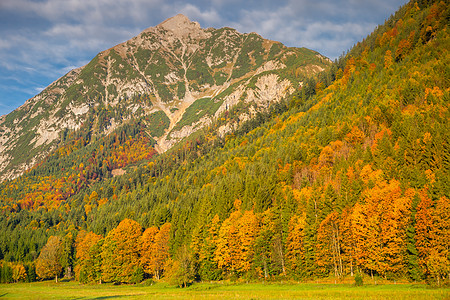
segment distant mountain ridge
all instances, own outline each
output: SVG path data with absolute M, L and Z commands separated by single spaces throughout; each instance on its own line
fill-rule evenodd
M 14 178 L 37 163 L 64 141 L 66 133 L 77 131 L 89 120 L 91 137 L 109 134 L 126 122 L 145 117 L 149 120 L 163 117 L 164 126 L 155 136 L 150 127 L 148 133 L 154 141 L 157 152 L 164 152 L 182 139 L 208 124 L 226 110 L 240 103 L 249 109 L 240 117 L 241 122 L 251 118 L 259 111 L 263 110 L 299 88 L 305 77 L 329 67 L 331 61 L 313 50 L 286 47 L 280 43 L 264 39 L 255 33 L 242 34 L 231 28 L 204 29 L 196 22 L 191 22 L 185 15 L 177 15 L 156 26 L 149 28 L 130 40 L 101 52 L 86 65 L 71 71 L 51 84 L 39 94 L 11 113 L 0 118 L 0 179 Z M 236 128 L 237 124 L 225 124 L 220 130 L 224 133 Z M 195 109 L 187 110 L 196 102 Z

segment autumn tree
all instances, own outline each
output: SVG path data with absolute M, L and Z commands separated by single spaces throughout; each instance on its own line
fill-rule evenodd
M 385 277 L 399 276 L 405 268 L 407 263 L 406 258 L 406 243 L 407 239 L 406 232 L 409 221 L 411 204 L 412 191 L 406 191 L 404 196 L 399 182 L 392 179 L 389 183 L 382 179 L 382 174 L 376 171 L 369 171 L 368 169 L 365 181 L 370 182 L 377 180 L 374 188 L 366 190 L 365 195 L 365 204 L 356 204 L 353 209 L 352 216 L 353 236 L 355 239 L 355 257 L 359 265 L 372 273 L 373 271 Z
M 381 260 L 378 241 L 379 239 L 379 219 L 378 215 L 373 208 L 356 203 L 352 211 L 352 224 L 353 236 L 355 243 L 355 259 L 358 266 L 369 272 L 373 275 L 373 271 L 378 270 L 379 261 Z
M 140 263 L 145 273 L 150 274 L 154 274 L 156 270 L 156 254 L 157 250 L 156 243 L 156 237 L 160 230 L 156 227 L 150 227 L 145 230 L 140 238 Z
M 326 217 L 321 223 L 319 227 L 317 238 L 317 248 L 316 255 L 317 263 L 319 267 L 325 267 L 326 271 L 330 271 L 332 268 L 335 277 L 339 277 L 343 275 L 343 260 L 341 254 L 341 242 L 342 236 L 341 230 L 339 224 L 340 216 L 337 212 L 333 212 Z
M 237 262 L 239 247 L 238 226 L 237 228 L 238 221 L 241 216 L 240 211 L 235 211 L 222 223 L 219 231 L 219 235 L 217 241 L 217 246 L 215 252 L 215 260 L 217 261 L 218 267 L 226 272 L 237 272 L 238 270 Z
M 243 215 L 240 211 L 240 209 L 242 202 L 239 200 L 235 200 L 234 205 L 236 210 L 222 223 L 217 241 L 217 247 L 215 253 L 215 258 L 220 268 L 231 274 L 241 275 L 250 270 L 254 252 L 254 245 L 258 232 L 258 222 L 255 214 L 251 211 L 245 211 Z
M 155 249 L 153 261 L 154 271 L 154 275 L 156 279 L 160 279 L 165 269 L 167 261 L 169 257 L 169 247 L 170 237 L 171 223 L 166 223 L 161 226 L 158 233 L 155 236 Z
M 365 136 L 364 132 L 360 130 L 357 126 L 354 126 L 350 132 L 346 135 L 345 140 L 351 144 L 355 146 L 356 145 L 362 143 L 365 137 Z
M 428 259 L 427 266 L 432 277 L 436 279 L 438 285 L 440 285 L 442 280 L 450 280 L 450 248 L 449 244 L 450 238 L 450 200 L 444 196 L 441 196 L 436 202 L 435 208 L 432 214 L 433 230 L 431 233 L 432 245 L 431 243 L 430 255 Z
M 124 219 L 117 227 L 109 232 L 105 239 L 102 249 L 102 277 L 104 281 L 111 282 L 131 282 L 134 272 L 139 266 L 139 238 L 143 228 L 135 221 L 128 219 Z
M 13 280 L 16 282 L 23 281 L 27 278 L 27 274 L 24 265 L 20 263 L 13 265 Z
M 442 196 L 436 201 L 434 209 L 432 206 L 432 202 L 425 189 L 421 194 L 421 201 L 418 205 L 416 219 L 417 219 L 416 228 L 416 245 L 419 256 L 419 262 L 425 273 L 435 279 L 437 284 L 440 285 L 442 280 L 446 278 L 450 273 L 450 252 L 449 248 L 450 230 L 450 206 L 448 198 Z
M 254 254 L 254 244 L 259 230 L 258 221 L 252 209 L 251 211 L 245 211 L 240 220 L 238 237 L 240 242 L 240 251 L 236 254 L 238 254 L 237 260 L 239 260 L 238 267 L 242 272 L 246 272 L 250 270 Z
M 91 256 L 92 249 L 94 245 L 98 243 L 98 242 L 102 237 L 92 232 L 87 232 L 83 230 L 78 233 L 78 234 L 75 240 L 75 251 L 76 265 L 74 270 L 76 279 L 82 282 L 88 282 L 93 277 L 89 273 L 93 266 L 92 262 L 94 257 Z
M 191 284 L 192 284 L 195 278 L 196 271 L 193 256 L 191 252 L 186 245 L 182 245 L 178 250 L 174 260 L 170 259 L 167 264 L 167 270 L 166 275 L 169 279 L 171 283 L 176 285 L 180 287 L 186 287 Z
M 62 255 L 63 249 L 63 242 L 60 236 L 50 236 L 46 244 L 42 249 L 36 263 L 36 272 L 39 277 L 43 279 L 54 277 L 56 282 L 58 282 L 58 277 L 61 273 L 63 268 L 60 260 Z
M 305 256 L 304 243 L 306 222 L 305 217 L 306 219 L 305 213 L 300 215 L 293 215 L 290 220 L 288 226 L 288 234 L 286 242 L 286 256 L 288 265 L 290 270 L 293 274 L 297 274 L 302 275 L 304 264 L 305 266 Z

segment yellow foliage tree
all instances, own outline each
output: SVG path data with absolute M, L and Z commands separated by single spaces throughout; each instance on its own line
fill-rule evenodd
M 411 194 L 408 190 L 403 196 L 399 181 L 392 180 L 388 183 L 377 176 L 373 177 L 369 173 L 368 177 L 377 178 L 382 181 L 375 182 L 376 186 L 364 192 L 365 204 L 357 203 L 354 207 L 352 213 L 352 226 L 353 236 L 355 240 L 355 258 L 358 265 L 371 272 L 375 271 L 379 274 L 385 277 L 397 274 L 406 267 L 406 228 L 409 221 L 409 212 L 411 204 Z M 377 170 L 372 172 L 377 175 Z
M 13 266 L 13 279 L 15 282 L 24 281 L 26 278 L 27 274 L 25 268 L 22 264 L 19 263 Z
M 258 221 L 253 211 L 247 211 L 243 214 L 239 211 L 240 205 L 240 201 L 236 201 L 235 206 L 237 210 L 232 213 L 223 223 L 219 231 L 219 236 L 217 240 L 217 247 L 215 253 L 215 259 L 218 263 L 218 267 L 230 273 L 241 274 L 250 270 L 252 259 L 254 252 L 254 245 L 258 232 Z
M 57 236 L 50 236 L 46 244 L 42 249 L 38 258 L 36 262 L 36 273 L 40 278 L 45 279 L 55 277 L 55 281 L 58 282 L 58 277 L 61 273 L 63 268 L 60 261 L 62 254 L 63 249 L 63 245 L 61 237 Z
M 219 235 L 217 239 L 217 247 L 215 253 L 215 260 L 217 261 L 218 267 L 227 271 L 238 271 L 237 263 L 236 259 L 239 251 L 239 244 L 238 229 L 237 225 L 241 215 L 240 211 L 236 211 L 231 213 L 229 218 L 225 219 L 221 226 L 219 231 Z
M 289 221 L 288 234 L 286 242 L 286 253 L 287 263 L 291 271 L 295 273 L 300 273 L 305 261 L 305 254 L 303 240 L 305 236 L 304 230 L 306 225 L 306 215 L 304 214 L 299 215 L 293 215 Z
M 161 226 L 159 232 L 155 236 L 155 254 L 153 262 L 154 266 L 154 275 L 156 279 L 160 279 L 166 267 L 168 259 L 170 258 L 169 251 L 170 232 L 171 228 L 171 223 L 166 223 Z
M 364 131 L 363 133 L 357 126 L 354 126 L 351 131 L 347 134 L 345 140 L 351 144 L 354 145 L 361 144 L 365 137 Z
M 318 266 L 325 267 L 326 270 L 333 269 L 335 277 L 343 276 L 343 260 L 341 256 L 341 234 L 339 226 L 340 215 L 336 212 L 333 212 L 326 217 L 321 223 L 318 230 L 317 239 L 317 245 L 316 258 Z

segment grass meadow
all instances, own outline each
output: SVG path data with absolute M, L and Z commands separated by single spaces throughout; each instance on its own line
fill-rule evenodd
M 397 284 L 367 285 L 356 287 L 350 284 L 282 283 L 275 284 L 253 283 L 242 283 L 238 284 L 228 283 L 198 283 L 186 288 L 179 288 L 162 283 L 151 285 L 114 285 L 110 284 L 94 285 L 84 285 L 73 281 L 56 283 L 52 281 L 6 284 L 0 284 L 0 299 L 378 299 L 450 299 L 450 288 L 434 288 L 421 284 Z

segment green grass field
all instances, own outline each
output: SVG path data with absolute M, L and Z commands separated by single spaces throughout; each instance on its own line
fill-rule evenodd
M 0 299 L 7 299 L 130 299 L 409 299 L 450 299 L 450 289 L 446 288 L 437 289 L 422 285 L 405 284 L 373 285 L 366 285 L 362 287 L 356 287 L 346 284 L 314 284 L 310 283 L 292 284 L 265 284 L 261 283 L 241 284 L 199 283 L 184 289 L 174 287 L 161 283 L 152 286 L 134 285 L 123 285 L 117 286 L 109 284 L 95 285 L 83 285 L 76 282 L 63 282 L 57 284 L 51 281 L 44 282 L 8 284 L 0 284 Z

